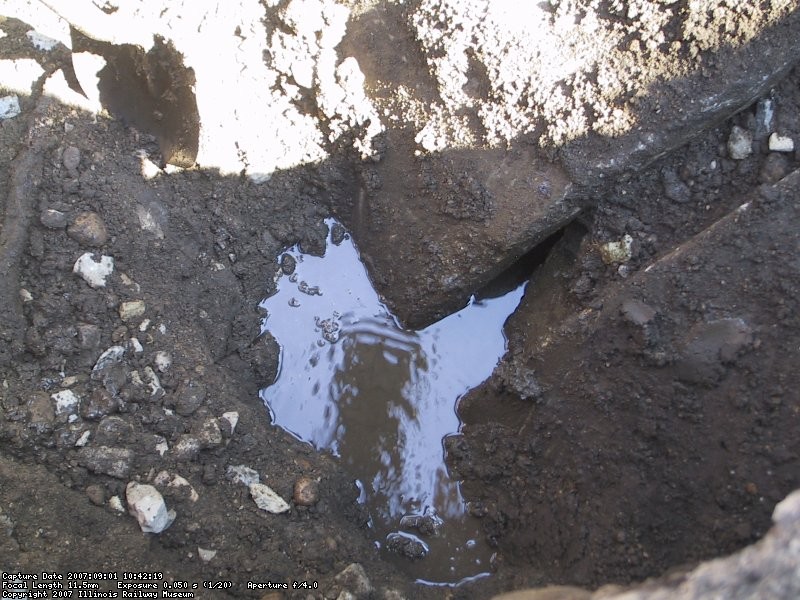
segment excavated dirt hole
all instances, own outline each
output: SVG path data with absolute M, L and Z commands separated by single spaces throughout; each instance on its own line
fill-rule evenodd
M 73 53 L 88 52 L 103 56 L 107 65 L 97 73 L 100 100 L 104 108 L 123 121 L 155 136 L 158 140 L 164 162 L 181 167 L 193 167 L 198 152 L 200 119 L 194 90 L 195 80 L 194 70 L 183 65 L 183 57 L 172 44 L 156 37 L 153 48 L 145 53 L 141 47 L 128 44 L 117 45 L 95 40 L 72 28 Z
M 355 479 L 370 516 L 371 535 L 386 558 L 398 564 L 421 584 L 455 584 L 489 574 L 493 550 L 485 542 L 480 521 L 471 514 L 457 481 L 451 478 L 445 465 L 443 443 L 447 436 L 458 432 L 460 424 L 454 408 L 459 398 L 489 376 L 507 347 L 502 326 L 519 303 L 532 269 L 543 260 L 559 233 L 532 252 L 471 299 L 467 307 L 420 331 L 402 329 L 372 286 L 352 239 L 337 221 L 327 219 L 330 232 L 323 258 L 304 254 L 296 245 L 281 256 L 277 280 L 278 292 L 262 303 L 268 314 L 263 325 L 281 344 L 280 366 L 275 383 L 260 392 L 274 423 L 317 448 L 337 455 Z

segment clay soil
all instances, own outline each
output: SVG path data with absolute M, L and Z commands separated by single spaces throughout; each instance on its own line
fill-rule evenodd
M 280 251 L 299 242 L 305 252 L 322 252 L 326 233 L 323 219 L 355 197 L 357 177 L 344 162 L 282 172 L 261 184 L 196 168 L 143 180 L 141 151 L 159 161 L 156 139 L 115 119 L 86 115 L 45 98 L 27 101 L 23 115 L 0 123 L 3 278 L 0 365 L 0 563 L 5 572 L 160 572 L 170 581 L 232 581 L 229 591 L 198 591 L 198 597 L 267 597 L 264 590 L 247 590 L 247 581 L 317 582 L 317 590 L 287 591 L 288 597 L 333 597 L 354 586 L 335 577 L 353 562 L 363 566 L 377 597 L 482 597 L 523 585 L 629 583 L 745 546 L 765 533 L 774 504 L 799 485 L 798 454 L 798 287 L 797 198 L 787 187 L 769 188 L 797 167 L 797 155 L 768 153 L 765 138 L 757 139 L 752 156 L 737 162 L 728 157 L 726 142 L 734 123 L 755 131 L 755 107 L 747 109 L 675 153 L 593 198 L 533 277 L 521 309 L 507 323 L 510 356 L 490 381 L 461 402 L 464 431 L 447 442 L 451 467 L 465 479 L 464 492 L 497 549 L 494 577 L 447 591 L 414 586 L 400 569 L 381 561 L 371 541 L 354 482 L 337 462 L 273 426 L 256 392 L 275 378 L 279 348 L 269 336 L 259 336 L 258 302 L 272 292 Z M 127 481 L 151 482 L 161 470 L 185 478 L 198 494 L 195 502 L 185 487 L 161 486 L 168 505 L 178 513 L 174 525 L 159 535 L 143 534 L 134 518 L 111 508 L 112 497 L 124 498 Z M 319 501 L 276 516 L 257 509 L 244 487 L 228 480 L 228 467 L 244 464 L 258 471 L 263 481 L 288 500 L 299 478 L 319 479 Z M 742 317 L 746 326 L 720 333 L 732 349 L 723 361 L 700 354 L 687 362 L 685 350 L 704 335 L 698 324 Z M 115 269 L 105 288 L 94 289 L 73 273 L 74 262 L 87 251 L 114 257 Z M 753 227 L 715 243 L 695 237 L 749 200 L 754 205 Z M 785 133 L 800 137 L 798 76 L 795 72 L 774 92 Z M 84 211 L 99 214 L 109 235 L 90 242 L 67 229 Z M 602 246 L 627 234 L 633 236 L 632 257 L 622 266 L 602 261 Z M 126 349 L 113 373 L 92 373 L 99 354 L 115 345 Z M 81 400 L 73 415 L 54 411 L 51 395 L 69 389 Z M 698 249 L 650 277 L 644 270 L 686 244 Z M 139 381 L 148 367 L 156 371 L 164 394 L 155 394 Z M 144 314 L 122 320 L 123 303 L 143 300 Z M 235 410 L 240 417 L 234 431 L 227 430 L 220 416 Z M 67 148 L 79 149 L 77 167 L 64 160 Z M 200 440 L 199 447 L 176 451 L 186 439 Z M 221 440 L 208 435 L 209 421 L 221 428 Z M 159 352 L 170 356 L 171 366 L 157 368 Z M 199 548 L 217 551 L 208 562 L 200 559 Z M 48 210 L 65 214 L 63 225 L 51 220 Z M 98 455 L 92 448 L 118 449 L 122 454 Z

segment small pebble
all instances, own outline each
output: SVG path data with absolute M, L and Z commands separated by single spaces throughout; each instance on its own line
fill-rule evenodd
M 139 300 L 132 301 L 124 302 L 120 305 L 119 312 L 120 318 L 124 321 L 128 321 L 134 319 L 143 315 L 146 309 L 144 301 Z
M 730 158 L 737 160 L 742 160 L 748 157 L 752 152 L 752 144 L 753 138 L 750 132 L 738 126 L 734 126 L 728 140 L 727 147 Z
M 69 174 L 77 173 L 77 169 L 80 163 L 80 157 L 81 159 L 80 151 L 77 147 L 69 146 L 64 150 L 62 158 L 63 166 L 71 173 Z
M 208 562 L 216 556 L 217 552 L 216 550 L 205 549 L 198 546 L 198 555 L 200 559 L 204 562 Z
M 317 503 L 319 499 L 319 485 L 318 481 L 307 477 L 301 477 L 294 483 L 293 498 L 294 503 L 301 506 L 311 506 Z
M 86 488 L 86 492 L 87 496 L 92 503 L 98 506 L 102 506 L 105 502 L 105 490 L 102 486 L 98 485 L 91 485 Z
M 783 154 L 776 152 L 771 152 L 765 159 L 759 173 L 759 178 L 760 182 L 770 184 L 775 183 L 787 175 L 790 169 L 789 159 Z

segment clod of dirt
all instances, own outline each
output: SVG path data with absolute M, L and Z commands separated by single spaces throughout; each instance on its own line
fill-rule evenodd
M 77 177 L 78 173 L 77 169 L 80 163 L 81 157 L 80 150 L 74 146 L 69 146 L 63 151 L 62 162 L 72 178 Z
M 345 569 L 335 576 L 334 580 L 341 588 L 357 597 L 361 597 L 371 593 L 373 591 L 373 587 L 362 565 L 355 563 L 350 563 Z
M 668 198 L 676 202 L 683 203 L 691 200 L 691 190 L 679 177 L 673 170 L 663 170 L 662 177 L 664 192 Z
M 197 381 L 193 381 L 182 384 L 172 401 L 177 413 L 182 416 L 190 416 L 202 406 L 206 399 L 207 394 L 205 385 Z
M 30 397 L 27 403 L 28 419 L 29 426 L 38 433 L 46 433 L 52 430 L 55 420 L 55 407 L 49 396 L 43 392 L 33 392 Z
M 653 320 L 657 313 L 655 309 L 641 301 L 634 299 L 627 299 L 623 301 L 620 309 L 623 317 L 631 323 L 637 326 L 644 326 Z
M 715 383 L 724 372 L 725 366 L 733 362 L 741 352 L 754 342 L 752 328 L 740 318 L 728 318 L 700 324 L 692 328 L 681 359 L 678 363 L 678 376 L 685 381 L 709 384 Z
M 281 270 L 286 276 L 292 275 L 295 269 L 296 265 L 296 261 L 294 257 L 288 254 L 284 254 L 281 258 L 280 264 Z
M 386 539 L 386 548 L 390 551 L 409 560 L 415 561 L 420 560 L 426 557 L 428 553 L 428 548 L 422 541 L 406 534 L 400 533 L 390 533 Z
M 438 535 L 443 525 L 442 519 L 435 515 L 430 514 L 424 515 L 408 515 L 403 517 L 400 521 L 400 526 L 415 529 L 421 534 L 427 536 Z
M 771 152 L 765 159 L 759 173 L 759 179 L 762 183 L 771 184 L 778 182 L 790 172 L 790 161 L 785 155 L 778 152 Z

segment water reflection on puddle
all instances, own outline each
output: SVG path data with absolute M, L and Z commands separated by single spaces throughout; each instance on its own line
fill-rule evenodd
M 329 238 L 324 258 L 301 254 L 295 246 L 286 253 L 297 262 L 293 274 L 280 274 L 277 293 L 262 303 L 269 313 L 265 325 L 282 347 L 280 366 L 275 383 L 261 392 L 275 423 L 318 448 L 334 452 L 358 480 L 362 500 L 369 508 L 375 540 L 383 547 L 406 545 L 408 551 L 428 551 L 424 560 L 403 561 L 412 576 L 425 582 L 454 583 L 489 571 L 490 551 L 483 540 L 479 520 L 467 515 L 457 482 L 449 478 L 444 462 L 443 437 L 458 431 L 459 422 L 454 409 L 457 399 L 489 376 L 506 347 L 501 325 L 522 299 L 523 284 L 501 297 L 478 301 L 421 331 L 402 330 L 374 291 L 349 235 L 335 245 Z

